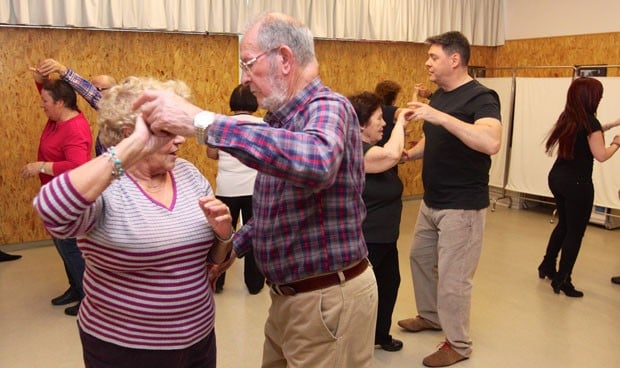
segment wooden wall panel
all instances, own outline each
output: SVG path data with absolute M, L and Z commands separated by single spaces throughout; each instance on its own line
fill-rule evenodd
M 0 136 L 5 145 L 0 152 L 0 228 L 2 236 L 1 243 L 10 243 L 39 240 L 49 238 L 31 206 L 31 202 L 39 187 L 38 178 L 23 180 L 17 172 L 26 163 L 36 160 L 38 143 L 46 118 L 39 106 L 39 99 L 29 67 L 48 57 L 54 58 L 72 68 L 86 78 L 99 74 L 110 74 L 121 80 L 130 75 L 150 76 L 162 79 L 179 79 L 185 81 L 192 89 L 194 101 L 199 105 L 223 113 L 229 113 L 228 100 L 230 92 L 238 83 L 238 41 L 237 37 L 158 33 L 149 33 L 11 28 L 0 28 L 0 84 L 0 110 L 3 114 Z M 215 183 L 216 163 L 205 158 L 204 148 L 189 139 L 181 148 L 180 155 L 194 162 L 207 177 L 211 183 Z M 78 102 L 96 132 L 96 114 L 81 97 Z
M 593 65 L 597 64 L 620 65 L 620 32 L 616 33 L 611 33 L 571 36 L 506 41 L 505 45 L 497 48 L 496 63 L 497 67 L 551 66 Z M 524 77 L 570 77 L 573 73 L 572 69 L 544 68 L 542 69 L 520 69 L 516 75 Z M 620 68 L 608 68 L 608 76 L 620 76 Z M 511 71 L 495 72 L 492 76 L 511 76 Z

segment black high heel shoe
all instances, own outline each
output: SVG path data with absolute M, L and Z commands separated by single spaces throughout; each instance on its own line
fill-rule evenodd
M 584 293 L 583 292 L 576 289 L 575 288 L 571 281 L 567 280 L 566 280 L 562 282 L 554 282 L 557 280 L 553 280 L 551 284 L 551 285 L 553 289 L 554 293 L 559 294 L 561 290 L 566 296 L 571 297 L 583 297 Z
M 20 255 L 16 255 L 8 254 L 2 251 L 0 251 L 0 262 L 11 261 L 19 259 L 23 256 Z
M 555 267 L 549 267 L 544 264 L 541 264 L 538 268 L 538 275 L 540 279 L 544 279 L 546 277 L 551 280 L 555 277 L 557 272 L 556 273 Z

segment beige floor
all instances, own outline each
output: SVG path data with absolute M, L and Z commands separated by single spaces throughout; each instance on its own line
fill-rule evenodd
M 480 368 L 493 367 L 553 367 L 571 368 L 598 367 L 611 368 L 620 366 L 620 286 L 611 284 L 609 278 L 614 274 L 620 274 L 620 230 L 607 230 L 593 225 L 588 228 L 574 274 L 574 283 L 586 293 L 584 299 L 574 299 L 552 293 L 549 282 L 537 279 L 536 269 L 551 229 L 549 211 L 517 210 L 498 207 L 495 212 L 488 212 L 483 254 L 475 280 L 471 328 L 474 350 L 472 358 L 455 366 Z M 24 249 L 2 248 L 24 256 L 20 261 L 0 263 L 0 368 L 71 368 L 83 366 L 75 319 L 64 315 L 61 307 L 50 306 L 49 299 L 65 290 L 66 285 L 60 261 L 52 246 Z M 216 296 L 218 353 L 219 367 L 232 368 L 258 367 L 260 363 L 263 324 L 269 302 L 266 290 L 255 296 L 247 294 L 241 278 L 241 262 L 237 262 L 229 272 L 224 292 Z M 422 367 L 422 358 L 433 351 L 443 338 L 441 332 L 409 334 L 394 326 L 392 335 L 404 341 L 403 351 L 391 353 L 376 350 L 375 367 Z M 408 252 L 419 201 L 406 201 L 399 245 L 402 282 L 393 321 L 416 315 L 408 259 Z

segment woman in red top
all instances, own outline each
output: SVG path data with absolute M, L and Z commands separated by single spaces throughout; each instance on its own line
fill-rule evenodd
M 21 170 L 22 177 L 26 178 L 33 177 L 38 174 L 42 186 L 53 179 L 53 177 L 72 169 L 90 160 L 92 147 L 92 135 L 88 121 L 83 114 L 77 107 L 77 100 L 75 92 L 68 83 L 57 79 L 48 79 L 47 75 L 43 75 L 33 70 L 37 87 L 41 96 L 40 105 L 48 119 L 41 136 L 38 151 L 38 161 L 27 163 Z M 70 286 L 68 290 L 52 300 L 52 305 L 63 305 L 75 302 L 79 303 L 64 310 L 67 315 L 76 315 L 83 295 L 82 284 L 82 278 L 84 270 L 84 261 L 74 238 L 62 239 L 53 238 L 54 243 L 63 261 Z

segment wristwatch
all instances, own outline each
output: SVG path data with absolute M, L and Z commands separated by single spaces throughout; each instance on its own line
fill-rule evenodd
M 40 167 L 39 172 L 44 174 L 46 173 L 45 170 L 45 166 L 46 162 L 43 162 L 41 166 Z
M 214 112 L 206 111 L 202 111 L 197 114 L 194 118 L 193 124 L 195 128 L 196 139 L 197 139 L 199 144 L 206 145 L 206 135 L 208 127 L 214 122 L 215 116 Z

